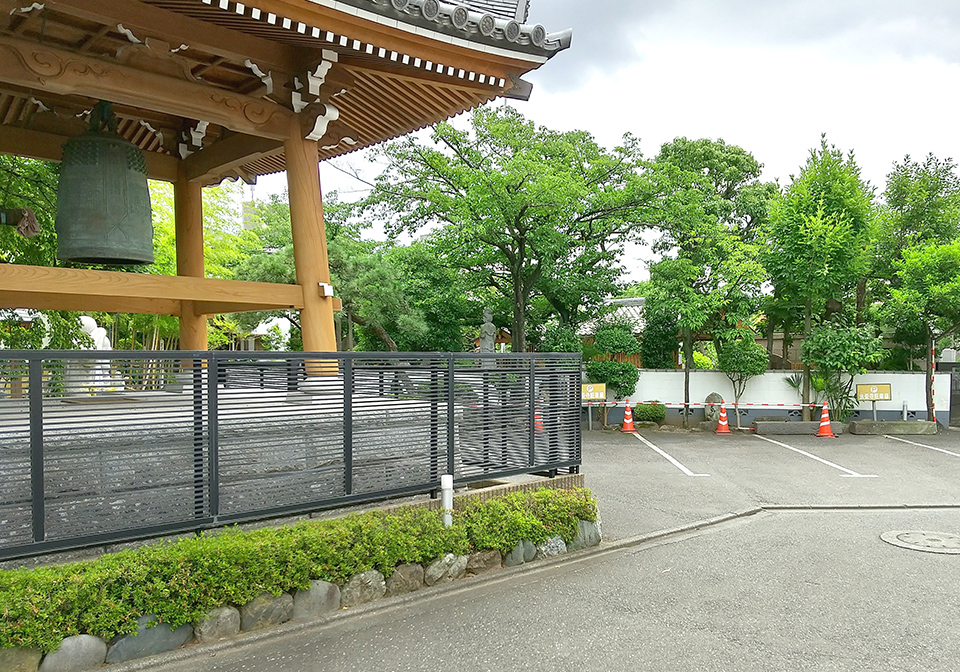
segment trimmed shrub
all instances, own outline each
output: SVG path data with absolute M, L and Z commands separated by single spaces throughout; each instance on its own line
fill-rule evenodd
M 606 361 L 591 361 L 586 364 L 587 375 L 592 382 L 608 384 L 616 397 L 621 399 L 633 393 L 639 378 L 639 371 L 634 365 L 628 362 Z
M 663 423 L 666 418 L 666 407 L 657 401 L 648 402 L 634 406 L 633 411 L 633 420 L 638 421 Z
M 244 532 L 234 528 L 104 556 L 95 560 L 42 568 L 0 571 L 0 647 L 34 647 L 49 653 L 67 636 L 89 634 L 109 640 L 118 635 L 136 632 L 138 616 L 152 614 L 169 627 L 200 622 L 208 610 L 228 604 L 244 605 L 264 591 L 274 594 L 308 587 L 311 580 L 319 579 L 342 585 L 355 575 L 374 568 L 388 577 L 400 563 L 426 563 L 447 553 L 462 555 L 474 550 L 504 549 L 508 540 L 527 538 L 539 542 L 556 533 L 569 542 L 576 535 L 577 519 L 596 520 L 595 502 L 588 491 L 541 490 L 531 493 L 515 493 L 485 502 L 469 503 L 450 528 L 443 527 L 442 512 L 412 506 L 390 513 L 374 511 L 331 520 L 302 522 L 295 525 Z

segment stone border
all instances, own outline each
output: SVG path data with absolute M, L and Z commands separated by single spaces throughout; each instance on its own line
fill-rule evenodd
M 144 615 L 138 618 L 138 633 L 118 636 L 109 643 L 98 637 L 84 634 L 65 638 L 57 649 L 44 656 L 38 649 L 0 648 L 0 670 L 7 672 L 81 672 L 98 668 L 102 665 L 129 662 L 177 650 L 192 644 L 207 644 L 227 641 L 242 634 L 276 628 L 287 622 L 308 622 L 323 618 L 342 609 L 355 608 L 382 598 L 399 596 L 463 579 L 599 545 L 601 540 L 601 523 L 579 520 L 577 537 L 568 545 L 557 535 L 539 545 L 525 539 L 506 555 L 497 550 L 481 551 L 463 557 L 449 553 L 425 565 L 412 563 L 398 566 L 388 579 L 375 569 L 354 576 L 343 586 L 323 581 L 312 581 L 310 588 L 276 596 L 265 592 L 243 606 L 225 605 L 209 611 L 202 622 L 193 626 L 185 624 L 174 630 L 156 623 L 156 616 Z

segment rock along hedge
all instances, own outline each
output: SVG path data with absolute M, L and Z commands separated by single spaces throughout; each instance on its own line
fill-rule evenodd
M 332 520 L 302 522 L 293 526 L 244 532 L 235 529 L 117 553 L 94 560 L 58 566 L 0 572 L 0 601 L 5 615 L 0 621 L 0 670 L 12 672 L 76 672 L 172 650 L 194 642 L 205 643 L 235 636 L 240 632 L 276 626 L 290 620 L 308 620 L 344 608 L 489 571 L 599 544 L 600 533 L 595 502 L 588 490 L 544 490 L 511 494 L 484 502 L 472 501 L 455 514 L 453 527 L 443 527 L 442 512 L 413 507 L 391 513 L 369 512 Z

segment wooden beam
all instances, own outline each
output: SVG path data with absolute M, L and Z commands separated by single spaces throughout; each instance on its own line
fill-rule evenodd
M 82 295 L 72 295 L 68 296 L 19 291 L 0 291 L 0 308 L 19 308 L 28 307 L 38 310 L 66 310 L 82 312 L 100 312 L 169 315 L 180 316 L 180 301 L 123 297 L 106 297 Z
M 280 140 L 286 139 L 293 116 L 293 112 L 274 103 L 203 84 L 140 70 L 106 60 L 8 36 L 1 36 L 0 41 L 0 81 L 41 91 L 64 95 L 82 95 L 183 117 L 211 122 L 237 132 Z
M 303 308 L 303 289 L 297 285 L 289 285 L 92 270 L 7 264 L 0 264 L 0 303 L 15 302 L 17 307 L 65 310 L 95 310 L 109 312 L 138 312 L 179 315 L 179 301 L 194 301 L 196 313 L 215 307 L 218 312 L 240 312 L 255 310 Z
M 206 52 L 238 64 L 250 59 L 263 70 L 272 69 L 292 74 L 297 68 L 300 50 L 278 43 L 206 22 L 135 0 L 45 0 L 46 9 L 110 26 L 121 24 L 141 37 L 145 35 L 156 37 L 177 46 L 182 43 L 199 51 Z
M 190 156 L 183 161 L 187 181 L 206 183 L 213 181 L 219 181 L 234 169 L 267 155 L 282 153 L 283 143 L 275 140 L 240 134 L 236 134 L 217 142 Z
M 17 127 L 0 125 L 0 153 L 15 155 L 30 158 L 58 162 L 62 160 L 62 146 L 70 137 Z M 179 160 L 175 157 L 155 152 L 144 152 L 149 178 L 171 182 L 176 182 Z

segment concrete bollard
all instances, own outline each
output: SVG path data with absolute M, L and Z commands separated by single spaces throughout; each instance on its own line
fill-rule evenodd
M 452 516 L 453 502 L 453 475 L 445 474 L 441 476 L 441 506 L 444 511 L 443 516 L 443 522 L 446 527 L 451 527 L 453 522 Z

